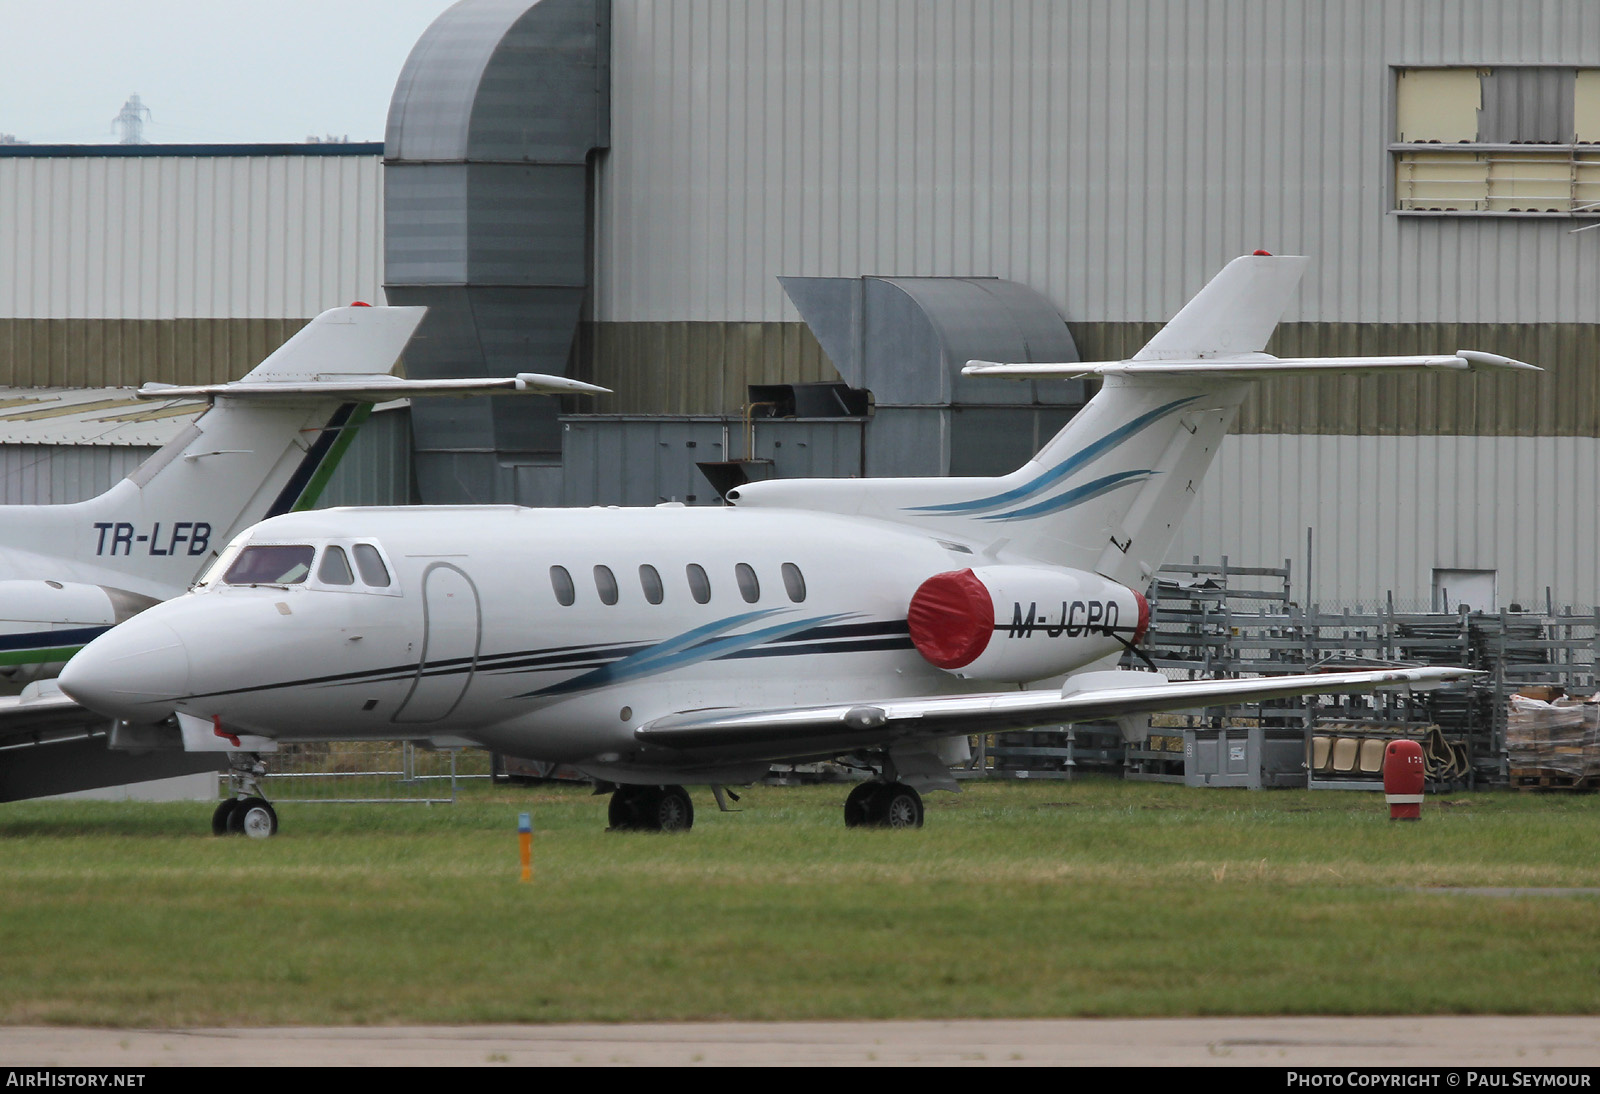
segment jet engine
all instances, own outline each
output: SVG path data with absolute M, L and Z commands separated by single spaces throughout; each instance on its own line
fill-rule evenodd
M 912 596 L 907 615 L 912 643 L 928 662 L 957 676 L 1020 683 L 1061 675 L 1142 640 L 1150 621 L 1148 601 L 1138 592 L 1093 573 L 1045 566 L 999 565 L 940 573 L 926 580 Z
M 54 676 L 70 654 L 104 630 L 157 603 L 157 599 L 125 590 L 97 585 L 46 580 L 0 580 L 0 658 L 8 653 L 23 663 L 0 663 L 0 678 L 15 685 Z M 58 656 L 37 652 L 59 650 L 65 651 Z

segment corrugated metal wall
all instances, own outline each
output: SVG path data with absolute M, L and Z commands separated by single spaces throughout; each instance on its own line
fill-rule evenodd
M 14 147 L 0 153 L 0 384 L 110 386 L 148 381 L 205 382 L 237 378 L 318 312 L 356 299 L 382 304 L 382 158 L 380 145 L 216 148 L 142 147 L 135 155 L 119 149 Z
M 1574 437 L 1385 437 L 1246 435 L 1227 438 L 1171 553 L 1176 562 L 1197 555 L 1211 562 L 1226 554 L 1239 565 L 1276 565 L 1291 558 L 1295 599 L 1304 597 L 1308 528 L 1312 530 L 1312 599 L 1329 608 L 1381 605 L 1392 590 L 1400 610 L 1428 610 L 1433 568 L 1497 570 L 1500 602 L 1543 606 L 1547 587 L 1556 606 L 1600 604 L 1596 551 L 1600 538 L 1600 440 Z
M 1417 0 L 1281 3 L 1276 0 L 803 0 L 743 5 L 701 0 L 615 0 L 613 8 L 613 143 L 600 165 L 596 319 L 601 322 L 780 321 L 797 319 L 774 280 L 779 275 L 996 275 L 1029 284 L 1057 304 L 1071 323 L 1164 320 L 1229 258 L 1259 247 L 1316 259 L 1289 320 L 1349 323 L 1600 322 L 1600 234 L 1568 235 L 1571 222 L 1398 216 L 1389 211 L 1392 65 L 1600 64 L 1600 7 L 1589 0 Z
M 1433 567 L 1499 570 L 1502 600 L 1600 601 L 1594 484 L 1600 416 L 1600 231 L 1571 235 L 1572 219 L 1400 215 L 1391 210 L 1394 68 L 1439 65 L 1600 67 L 1600 5 L 1588 0 L 1308 0 L 785 0 L 742 6 L 706 0 L 613 0 L 613 146 L 598 163 L 595 298 L 584 364 L 623 393 L 607 407 L 721 410 L 748 374 L 781 381 L 800 363 L 765 351 L 796 318 L 777 276 L 1002 276 L 1036 288 L 1063 311 L 1084 360 L 1128 355 L 1230 258 L 1259 247 L 1314 258 L 1275 351 L 1359 354 L 1485 348 L 1548 366 L 1544 377 L 1271 383 L 1248 403 L 1176 551 L 1251 564 L 1306 563 L 1306 528 L 1314 528 L 1316 599 L 1370 603 L 1388 591 L 1426 604 Z

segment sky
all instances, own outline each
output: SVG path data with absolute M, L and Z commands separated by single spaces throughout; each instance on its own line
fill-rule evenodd
M 199 0 L 0 0 L 0 133 L 35 144 L 117 144 L 122 134 L 112 123 L 131 94 L 138 94 L 148 112 L 142 132 L 147 143 L 301 143 L 309 137 L 347 137 L 352 141 L 382 141 L 390 99 L 403 63 L 420 36 L 453 0 Z

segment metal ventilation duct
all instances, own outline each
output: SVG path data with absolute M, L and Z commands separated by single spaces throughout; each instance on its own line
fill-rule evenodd
M 848 385 L 871 390 L 877 411 L 866 435 L 863 473 L 876 476 L 1004 473 L 1022 464 L 1087 398 L 1082 381 L 1039 383 L 965 377 L 960 370 L 971 358 L 1015 362 L 1076 362 L 1079 358 L 1073 338 L 1055 305 L 1027 286 L 997 278 L 779 277 L 783 287 Z
M 609 0 L 463 0 L 440 16 L 421 37 L 405 63 L 391 103 L 386 138 L 386 293 L 392 304 L 426 304 L 431 310 L 406 354 L 407 371 L 419 378 L 566 372 L 589 278 L 590 156 L 609 144 Z M 559 495 L 559 408 L 554 400 L 504 398 L 419 401 L 412 409 L 418 492 L 425 502 L 540 501 Z M 517 474 L 517 465 L 548 465 L 549 475 Z

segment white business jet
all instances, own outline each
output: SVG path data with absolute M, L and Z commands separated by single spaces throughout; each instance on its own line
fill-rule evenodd
M 214 826 L 270 835 L 277 821 L 251 774 L 279 741 L 425 738 L 572 765 L 614 789 L 609 808 L 613 828 L 687 829 L 694 813 L 683 784 L 743 785 L 775 763 L 841 758 L 873 773 L 847 796 L 846 824 L 914 828 L 924 818 L 919 788 L 955 788 L 947 762 L 969 734 L 1093 719 L 1131 720 L 1151 712 L 1326 692 L 1430 688 L 1467 680 L 1466 669 L 1422 668 L 1183 682 L 1108 667 L 1143 636 L 1150 614 L 1143 595 L 1252 379 L 1292 373 L 1533 367 L 1491 355 L 1280 360 L 1261 353 L 1308 260 L 1259 254 L 1234 260 L 1129 362 L 1056 365 L 969 364 L 970 375 L 1101 377 L 1103 390 L 1023 468 L 999 478 L 766 481 L 729 492 L 730 506 L 540 510 L 509 507 L 337 509 L 274 517 L 235 538 L 190 594 L 152 609 L 91 643 L 64 671 L 60 686 L 88 706 L 192 748 L 230 751 L 236 798 L 220 807 Z M 1022 685 L 1067 674 L 1065 685 L 1028 691 Z
M 158 761 L 106 753 L 104 724 L 85 725 L 86 713 L 48 683 L 64 662 L 89 640 L 156 603 L 181 595 L 232 538 L 263 518 L 311 505 L 374 402 L 418 396 L 603 391 L 565 378 L 528 374 L 506 378 L 411 381 L 388 374 L 427 310 L 420 307 L 370 307 L 362 305 L 329 310 L 318 316 L 238 382 L 202 386 L 146 385 L 136 393 L 142 398 L 165 402 L 207 400 L 210 407 L 130 475 L 99 496 L 73 504 L 0 506 L 0 681 L 23 691 L 0 699 L 0 801 L 118 783 L 168 773 Z

